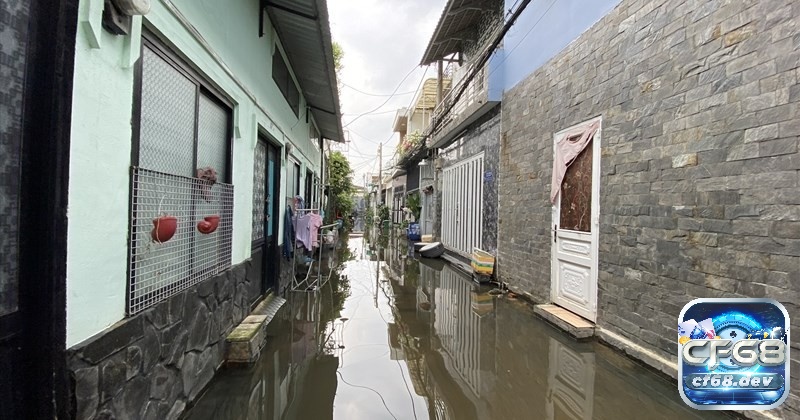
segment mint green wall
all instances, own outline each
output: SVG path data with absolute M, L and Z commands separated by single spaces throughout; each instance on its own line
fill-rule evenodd
M 67 308 L 67 346 L 75 344 L 122 318 L 125 311 L 127 240 L 128 226 L 128 193 L 131 144 L 131 117 L 133 68 L 121 68 L 125 40 L 111 35 L 104 31 L 98 32 L 101 48 L 91 48 L 91 32 L 79 29 L 77 35 L 71 137 L 68 215 Z M 82 12 L 86 12 L 86 4 L 81 4 Z
M 259 130 L 281 144 L 293 143 L 293 154 L 303 166 L 319 174 L 319 153 L 308 138 L 309 128 L 305 116 L 305 103 L 301 103 L 300 119 L 295 116 L 271 79 L 271 61 L 275 38 L 268 19 L 264 38 L 258 38 L 258 0 L 227 1 L 205 0 L 153 0 L 151 12 L 143 19 L 135 19 L 133 36 L 116 37 L 99 28 L 103 0 L 81 0 L 76 48 L 70 171 L 67 283 L 67 346 L 72 347 L 124 318 L 127 281 L 127 238 L 129 226 L 129 178 L 133 84 L 133 63 L 138 57 L 140 33 L 143 27 L 155 34 L 213 84 L 234 103 L 233 182 L 235 187 L 232 261 L 236 265 L 250 257 L 253 165 L 254 148 Z M 287 175 L 284 164 L 280 198 L 285 196 Z M 192 27 L 202 35 L 193 34 Z

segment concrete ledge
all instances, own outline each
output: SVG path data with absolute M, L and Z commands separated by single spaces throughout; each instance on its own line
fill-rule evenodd
M 226 348 L 225 361 L 231 363 L 251 363 L 257 360 L 266 337 L 264 324 L 256 322 L 252 323 L 243 323 L 238 326 L 230 333 L 226 339 Z
M 554 325 L 563 330 L 576 339 L 586 339 L 592 337 L 595 332 L 595 328 L 594 324 L 575 314 L 561 307 L 551 304 L 541 304 L 533 306 L 535 313 Z
M 257 361 L 260 355 L 260 352 L 266 342 L 267 332 L 266 333 L 267 326 L 274 318 L 286 301 L 285 299 L 270 294 L 254 310 L 252 314 L 248 316 L 235 328 L 231 332 L 226 339 L 225 361 L 228 363 L 243 363 L 248 364 Z
M 455 256 L 451 255 L 447 252 L 446 252 L 440 257 L 449 263 L 452 267 L 461 271 L 466 275 L 471 276 L 473 271 L 470 265 L 466 264 Z
M 677 363 L 663 357 L 639 345 L 620 335 L 598 326 L 595 331 L 596 337 L 603 343 L 616 350 L 623 352 L 629 357 L 645 364 L 657 370 L 674 379 L 677 384 L 678 378 L 678 370 Z M 752 410 L 748 411 L 732 411 L 743 417 L 756 420 L 776 420 L 786 418 L 777 410 L 759 411 Z
M 678 377 L 677 367 L 677 363 L 663 357 L 654 352 L 634 343 L 623 336 L 597 326 L 595 333 L 598 339 L 608 345 L 624 353 L 630 357 L 652 367 L 677 381 Z M 676 352 L 677 350 L 677 340 L 676 342 Z

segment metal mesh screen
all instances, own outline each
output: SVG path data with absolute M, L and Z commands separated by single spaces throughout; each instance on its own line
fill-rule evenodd
M 225 178 L 227 162 L 227 146 L 228 116 L 228 111 L 203 95 L 199 96 L 197 168 L 210 166 L 217 170 L 217 181 L 222 183 L 229 181 Z
M 140 137 L 139 166 L 162 172 L 190 177 L 195 176 L 194 145 L 196 92 L 197 88 L 194 83 L 157 54 L 148 48 L 143 48 Z
M 255 242 L 264 239 L 264 222 L 266 175 L 266 144 L 260 141 L 256 144 L 254 160 L 253 193 L 252 228 L 252 241 Z
M 128 305 L 129 314 L 134 314 L 162 300 L 223 271 L 231 266 L 232 218 L 234 190 L 233 185 L 219 183 L 209 186 L 199 179 L 166 174 L 134 167 L 132 173 L 130 265 Z M 153 239 L 152 233 L 156 225 L 156 218 L 167 215 L 177 217 L 177 229 L 172 237 L 159 243 Z M 220 216 L 218 227 L 213 233 L 203 234 L 198 231 L 198 223 L 213 215 Z M 157 223 L 169 223 L 162 220 Z

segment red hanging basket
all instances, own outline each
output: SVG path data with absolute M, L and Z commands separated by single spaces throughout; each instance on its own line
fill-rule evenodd
M 171 239 L 174 235 L 177 229 L 177 217 L 167 215 L 155 218 L 153 221 L 154 227 L 151 232 L 151 236 L 152 240 L 159 243 L 163 243 Z
M 209 234 L 214 232 L 218 228 L 220 219 L 220 215 L 212 215 L 206 216 L 203 220 L 197 223 L 197 228 L 200 233 L 205 234 Z

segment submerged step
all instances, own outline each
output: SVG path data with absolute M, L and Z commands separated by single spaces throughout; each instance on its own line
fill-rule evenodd
M 228 363 L 252 363 L 257 360 L 266 341 L 266 327 L 272 321 L 279 310 L 285 304 L 286 300 L 276 296 L 267 296 L 255 309 L 252 314 L 248 316 L 235 328 L 231 332 L 226 339 L 226 346 L 225 361 Z
M 593 336 L 595 327 L 593 323 L 565 309 L 553 304 L 542 304 L 534 306 L 534 312 L 556 326 L 565 331 L 570 335 L 577 339 L 585 339 Z

